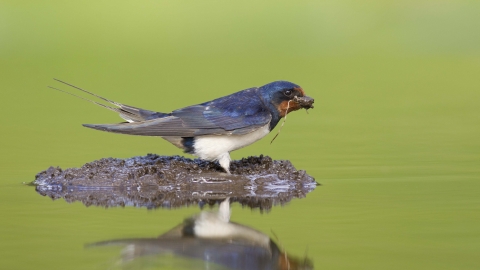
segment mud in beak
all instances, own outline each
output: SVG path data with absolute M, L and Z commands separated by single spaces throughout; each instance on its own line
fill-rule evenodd
M 310 97 L 306 96 L 300 97 L 295 96 L 293 100 L 301 106 L 301 108 L 307 109 L 312 109 L 314 108 L 313 103 L 314 103 L 314 99 Z

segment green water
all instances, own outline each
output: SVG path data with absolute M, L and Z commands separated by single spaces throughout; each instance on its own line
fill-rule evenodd
M 197 206 L 175 210 L 153 210 L 130 208 L 103 209 L 41 197 L 32 187 L 21 184 L 33 180 L 36 173 L 51 166 L 72 167 L 103 157 L 125 158 L 150 153 L 165 155 L 181 154 L 179 150 L 161 139 L 118 135 L 89 130 L 81 127 L 81 123 L 106 123 L 120 121 L 115 114 L 45 87 L 54 84 L 53 77 L 68 81 L 122 103 L 165 112 L 280 79 L 292 81 L 302 86 L 308 95 L 315 98 L 315 110 L 291 113 L 279 137 L 270 145 L 273 134 L 251 146 L 232 153 L 233 159 L 265 153 L 275 159 L 289 159 L 299 169 L 304 169 L 322 185 L 305 198 L 263 214 L 233 205 L 232 220 L 255 228 L 273 237 L 272 230 L 289 254 L 311 258 L 316 269 L 480 269 L 480 237 L 480 30 L 480 4 L 475 1 L 342 1 L 307 1 L 243 2 L 201 1 L 189 3 L 178 1 L 0 1 L 0 100 L 1 104 L 0 265 L 2 269 L 109 269 L 118 262 L 119 248 L 85 249 L 84 244 L 103 240 L 130 237 L 155 237 L 181 222 L 183 218 L 198 212 Z M 165 261 L 164 269 L 176 268 Z

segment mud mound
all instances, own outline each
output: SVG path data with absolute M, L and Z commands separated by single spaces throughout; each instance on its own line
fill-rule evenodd
M 267 210 L 277 204 L 283 204 L 294 198 L 302 198 L 316 187 L 316 181 L 304 171 L 297 171 L 289 161 L 274 161 L 269 156 L 249 157 L 231 163 L 231 175 L 220 173 L 221 169 L 218 164 L 198 159 L 193 160 L 178 156 L 160 156 L 152 154 L 146 156 L 123 159 L 107 158 L 88 163 L 79 168 L 71 168 L 63 170 L 58 167 L 51 167 L 37 174 L 34 182 L 37 192 L 53 199 L 63 198 L 68 202 L 80 201 L 88 206 L 92 205 L 108 207 L 121 206 L 129 206 L 146 207 L 151 209 L 160 207 L 167 208 L 186 206 L 193 204 L 213 204 L 229 196 L 233 202 L 238 202 L 245 206 Z

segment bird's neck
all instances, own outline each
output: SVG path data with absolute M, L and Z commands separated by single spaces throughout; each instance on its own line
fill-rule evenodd
M 272 118 L 269 125 L 269 129 L 270 131 L 273 130 L 278 123 L 281 118 L 280 114 L 279 114 L 278 110 L 272 103 L 267 101 L 268 100 L 271 98 L 263 95 L 262 92 L 261 93 L 257 87 L 256 92 L 256 93 L 260 99 L 265 109 L 266 109 L 271 113 L 272 117 Z

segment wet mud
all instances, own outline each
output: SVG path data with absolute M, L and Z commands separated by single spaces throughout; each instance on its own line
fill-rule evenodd
M 67 202 L 79 201 L 88 206 L 92 205 L 106 207 L 127 206 L 146 207 L 150 209 L 159 208 L 174 208 L 197 204 L 201 206 L 214 204 L 228 197 L 233 202 L 238 202 L 244 206 L 268 211 L 274 205 L 282 205 L 295 198 L 303 198 L 318 185 L 314 179 L 302 170 L 296 170 L 290 161 L 280 160 L 272 160 L 269 156 L 251 157 L 231 162 L 231 175 L 224 173 L 218 164 L 198 159 L 194 160 L 178 156 L 162 156 L 150 154 L 145 156 L 124 159 L 106 158 L 88 163 L 79 168 L 70 168 L 63 170 L 58 167 L 51 167 L 37 174 L 34 183 L 39 194 L 55 199 L 63 198 Z

